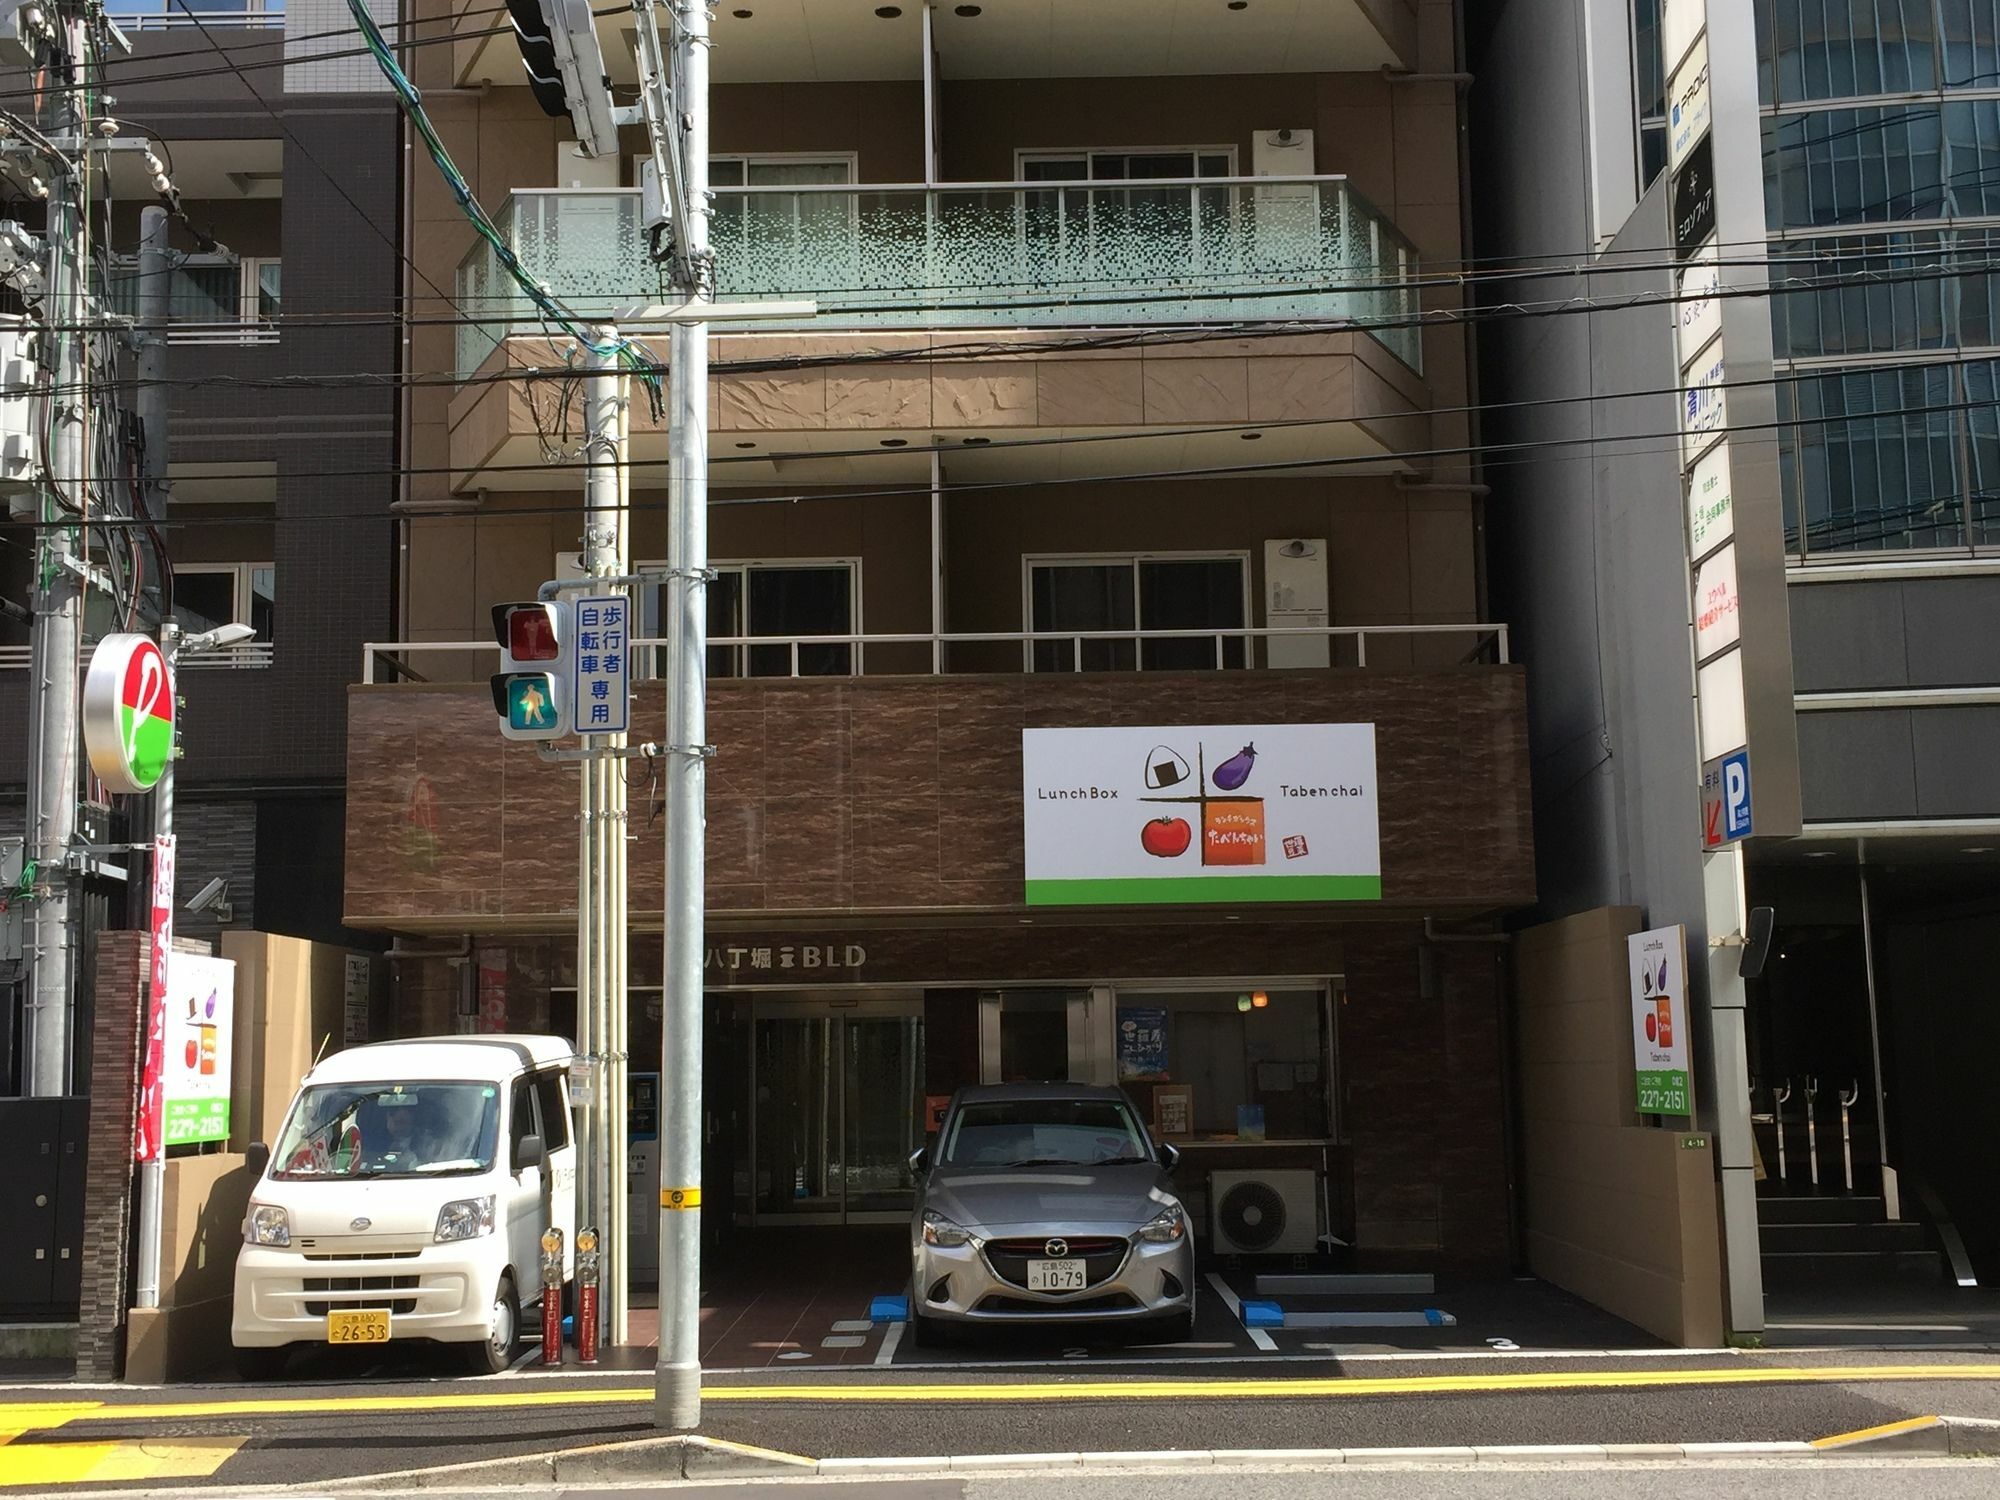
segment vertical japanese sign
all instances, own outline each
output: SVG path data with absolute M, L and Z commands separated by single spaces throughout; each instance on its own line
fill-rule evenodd
M 230 1134 L 235 961 L 206 955 L 181 952 L 170 954 L 164 1019 L 167 1032 L 162 1092 L 164 1099 L 164 1145 L 171 1146 L 226 1141 Z
M 369 1037 L 372 990 L 372 974 L 370 959 L 366 955 L 348 954 L 344 958 L 343 1017 L 343 1043 L 365 1043 Z
M 1635 933 L 1627 938 L 1632 1013 L 1637 1109 L 1642 1113 L 1691 1114 L 1685 929 L 1679 925 Z
M 1164 1078 L 1169 1070 L 1168 1033 L 1168 1011 L 1163 1007 L 1134 1007 L 1120 1006 L 1117 1012 L 1118 1050 L 1117 1071 L 1120 1080 Z
M 149 927 L 151 958 L 144 994 L 143 1056 L 134 1138 L 134 1160 L 141 1163 L 159 1159 L 163 1151 L 164 1119 L 165 1026 L 168 958 L 172 948 L 174 875 L 176 844 L 172 834 L 156 839 L 153 853 Z
M 582 736 L 625 733 L 629 726 L 630 680 L 630 601 L 620 596 L 586 596 L 575 601 L 573 696 L 572 726 Z

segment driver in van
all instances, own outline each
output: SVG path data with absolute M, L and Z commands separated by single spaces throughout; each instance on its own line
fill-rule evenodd
M 363 1170 L 393 1168 L 406 1171 L 418 1165 L 420 1157 L 416 1116 L 420 1107 L 413 1102 L 390 1105 L 378 1103 L 364 1113 L 361 1128 Z

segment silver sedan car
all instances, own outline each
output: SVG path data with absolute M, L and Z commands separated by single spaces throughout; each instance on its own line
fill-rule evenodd
M 919 1189 L 911 1230 L 913 1339 L 919 1345 L 940 1343 L 954 1330 L 977 1325 L 1130 1325 L 1134 1338 L 1156 1342 L 1185 1341 L 1192 1333 L 1196 1295 L 1191 1221 L 1169 1182 L 1179 1155 L 1172 1146 L 1154 1147 L 1128 1098 L 1117 1088 L 1062 1084 L 973 1086 L 954 1095 L 935 1142 L 911 1158 Z

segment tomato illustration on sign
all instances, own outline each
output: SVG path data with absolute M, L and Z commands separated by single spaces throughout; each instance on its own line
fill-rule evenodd
M 1172 858 L 1185 853 L 1192 844 L 1192 830 L 1190 824 L 1182 818 L 1161 817 L 1147 822 L 1142 830 L 1141 843 L 1146 852 L 1157 857 Z
M 1644 1031 L 1649 1042 L 1658 1042 L 1658 1024 L 1657 1015 L 1648 1012 L 1644 1020 Z

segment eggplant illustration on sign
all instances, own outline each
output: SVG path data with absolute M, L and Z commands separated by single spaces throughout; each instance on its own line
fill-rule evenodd
M 1212 779 L 1216 787 L 1224 791 L 1234 791 L 1242 787 L 1248 779 L 1254 766 L 1256 752 L 1254 744 L 1250 744 L 1218 766 L 1212 774 Z

